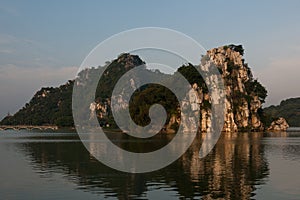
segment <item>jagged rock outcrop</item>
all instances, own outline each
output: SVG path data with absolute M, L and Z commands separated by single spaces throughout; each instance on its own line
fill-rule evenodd
M 283 117 L 279 117 L 278 119 L 274 120 L 268 128 L 267 130 L 270 131 L 285 131 L 289 128 L 289 124 L 287 122 Z
M 241 131 L 245 130 L 258 131 L 263 130 L 264 126 L 261 120 L 262 103 L 267 95 L 267 91 L 265 89 L 258 81 L 253 79 L 251 71 L 247 64 L 244 62 L 243 55 L 244 51 L 242 46 L 229 45 L 209 50 L 207 54 L 217 67 L 218 67 L 224 81 L 226 93 L 225 106 L 225 114 L 224 119 L 225 119 L 223 131 L 229 132 L 232 131 Z M 210 109 L 202 103 L 201 108 L 201 130 L 204 131 L 211 126 L 211 114 Z M 207 93 L 205 94 L 201 94 L 204 98 L 204 102 L 210 99 Z

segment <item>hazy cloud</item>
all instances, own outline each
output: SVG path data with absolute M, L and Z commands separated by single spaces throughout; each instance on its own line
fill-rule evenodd
M 0 8 L 0 12 L 2 12 L 12 16 L 19 16 L 19 13 L 17 9 L 15 8 L 1 5 Z
M 30 39 L 24 38 L 19 38 L 12 35 L 0 34 L 0 68 L 4 65 L 15 65 L 21 67 L 28 68 L 35 67 L 43 67 L 41 68 L 47 67 L 60 68 L 58 67 L 66 65 L 63 60 L 52 57 L 54 55 L 47 50 L 49 49 L 39 42 Z
M 0 54 L 10 54 L 14 52 L 12 49 L 3 49 L 5 48 L 1 49 L 0 47 Z
M 1 100 L 0 109 L 0 118 L 4 117 L 8 111 L 14 113 L 28 102 L 37 90 L 38 90 L 42 87 L 53 86 L 58 86 L 62 84 L 75 77 L 78 67 L 69 67 L 55 68 L 50 67 L 38 68 L 29 68 L 19 67 L 15 65 L 11 64 L 5 65 L 0 65 L 0 102 Z
M 268 92 L 268 96 L 266 105 L 275 104 L 279 104 L 281 100 L 286 99 L 290 97 L 296 97 L 300 96 L 299 82 L 300 66 L 300 62 L 299 58 L 294 55 L 290 56 L 286 55 L 288 56 L 284 56 L 276 58 L 272 58 L 269 64 L 263 69 L 259 70 L 255 73 L 258 77 L 261 82 L 267 87 Z
M 15 37 L 11 35 L 4 34 L 0 34 L 0 45 L 8 44 L 13 43 L 18 41 L 19 40 Z

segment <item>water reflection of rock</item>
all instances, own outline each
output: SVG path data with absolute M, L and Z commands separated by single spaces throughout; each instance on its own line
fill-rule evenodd
M 108 196 L 114 196 L 120 199 L 127 199 L 130 197 L 141 197 L 145 196 L 148 190 L 152 190 L 149 185 L 171 189 L 177 192 L 179 196 L 189 198 L 202 196 L 203 199 L 212 199 L 216 198 L 229 199 L 248 199 L 255 194 L 255 185 L 262 184 L 264 178 L 268 177 L 268 165 L 264 155 L 264 146 L 260 140 L 263 135 L 260 133 L 242 134 L 234 133 L 223 134 L 213 151 L 205 158 L 201 160 L 198 158 L 199 148 L 201 141 L 200 135 L 187 153 L 171 165 L 165 168 L 155 172 L 144 174 L 128 174 L 119 172 L 106 167 L 90 156 L 80 141 L 76 142 L 55 142 L 27 143 L 19 144 L 21 149 L 25 151 L 32 161 L 33 168 L 47 175 L 51 175 L 52 172 L 64 173 L 69 180 L 75 182 L 79 188 L 96 193 L 102 193 Z
M 216 146 L 208 156 L 201 160 L 199 159 L 197 147 L 199 146 L 199 142 L 196 141 L 194 145 L 189 152 L 182 157 L 182 161 L 183 167 L 187 172 L 194 187 L 198 186 L 202 186 L 203 193 L 203 199 L 225 198 L 226 199 L 250 199 L 255 189 L 255 185 L 260 180 L 264 178 L 268 175 L 268 165 L 264 155 L 264 147 L 261 145 L 260 140 L 263 135 L 262 133 L 245 134 L 233 133 L 224 133 Z

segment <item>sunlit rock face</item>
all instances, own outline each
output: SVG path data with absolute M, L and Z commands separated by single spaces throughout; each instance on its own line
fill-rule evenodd
M 262 85 L 258 81 L 253 79 L 251 71 L 247 64 L 244 61 L 243 57 L 244 49 L 240 46 L 230 45 L 216 48 L 207 51 L 207 54 L 217 67 L 218 67 L 224 81 L 226 93 L 225 107 L 224 126 L 223 131 L 229 132 L 236 131 L 256 131 L 263 130 L 265 125 L 261 122 L 260 111 L 266 95 L 266 91 Z M 210 108 L 205 108 L 202 104 L 201 111 L 201 130 L 205 131 L 209 125 L 211 116 L 210 115 Z M 207 94 L 201 94 L 204 98 L 209 99 L 211 98 Z
M 268 128 L 267 130 L 270 131 L 286 131 L 289 127 L 289 125 L 285 119 L 281 117 L 277 118 L 279 119 L 274 120 Z

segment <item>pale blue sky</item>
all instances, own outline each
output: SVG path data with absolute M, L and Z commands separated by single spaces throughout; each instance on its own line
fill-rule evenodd
M 237 44 L 243 44 L 246 51 L 246 59 L 253 71 L 255 76 L 266 86 L 269 92 L 267 104 L 278 104 L 283 98 L 300 96 L 298 87 L 300 83 L 298 79 L 300 61 L 297 59 L 300 52 L 300 11 L 300 1 L 180 1 L 60 1 L 50 1 L 30 0 L 24 1 L 0 0 L 0 115 L 1 119 L 9 111 L 13 113 L 25 104 L 41 86 L 56 86 L 74 77 L 78 67 L 89 52 L 100 42 L 114 34 L 133 28 L 151 26 L 169 28 L 185 33 L 200 43 L 207 49 L 232 43 Z

